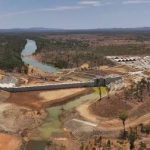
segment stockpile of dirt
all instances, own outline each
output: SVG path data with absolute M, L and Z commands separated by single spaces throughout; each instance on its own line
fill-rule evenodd
M 128 111 L 132 109 L 132 106 L 128 104 L 122 99 L 121 95 L 118 94 L 116 95 L 111 96 L 111 98 L 106 97 L 104 98 L 100 101 L 98 101 L 90 106 L 89 108 L 91 112 L 98 116 L 111 118 L 115 118 L 119 116 L 121 112 Z

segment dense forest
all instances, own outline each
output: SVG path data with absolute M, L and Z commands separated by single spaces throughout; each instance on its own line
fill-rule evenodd
M 0 38 L 0 69 L 3 69 L 9 71 L 13 71 L 11 70 L 18 69 L 16 70 L 20 71 L 22 66 L 24 65 L 21 59 L 21 52 L 24 46 L 26 41 L 22 36 L 8 35 L 1 35 Z

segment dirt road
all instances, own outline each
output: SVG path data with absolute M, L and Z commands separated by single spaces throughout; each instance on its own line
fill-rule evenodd
M 89 106 L 92 104 L 88 102 L 89 103 L 86 103 L 82 105 L 76 109 L 82 117 L 89 121 L 94 122 L 92 123 L 96 123 L 98 124 L 98 128 L 101 130 L 106 131 L 117 131 L 123 129 L 123 126 L 121 121 L 119 121 L 121 120 L 117 118 L 115 119 L 111 119 L 97 116 L 93 114 L 89 111 Z M 132 127 L 140 124 L 141 123 L 149 123 L 150 121 L 150 113 L 148 113 L 140 117 L 136 118 L 131 118 L 126 121 L 126 128 Z

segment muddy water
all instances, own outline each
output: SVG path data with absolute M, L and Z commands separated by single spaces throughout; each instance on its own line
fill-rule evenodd
M 47 109 L 48 114 L 49 114 L 45 121 L 45 123 L 38 129 L 40 132 L 40 137 L 44 138 L 42 139 L 46 139 L 48 138 L 54 133 L 59 133 L 63 132 L 63 131 L 60 119 L 59 120 L 61 113 L 62 115 L 62 106 L 65 111 L 70 112 L 75 108 L 86 102 L 93 102 L 97 100 L 98 98 L 99 100 L 99 96 L 97 92 L 95 92 L 93 93 L 88 95 L 82 96 L 79 98 L 77 98 L 71 101 L 66 103 L 66 104 L 54 107 L 52 107 Z M 106 93 L 105 88 L 102 88 L 103 97 L 105 94 L 106 96 Z
M 62 106 L 66 111 L 70 111 L 70 112 L 76 107 L 86 102 L 96 100 L 98 97 L 98 95 L 94 93 L 85 96 L 81 96 L 81 97 L 74 100 L 63 105 L 47 108 L 48 115 L 44 123 L 41 127 L 38 128 L 39 137 L 39 141 L 30 141 L 27 145 L 27 146 L 26 150 L 43 150 L 46 146 L 46 141 L 48 141 L 49 137 L 53 134 L 57 134 L 63 133 L 63 130 L 62 125 L 60 119 L 60 117 L 62 113 Z M 35 144 L 36 143 L 37 143 L 39 144 Z M 38 146 L 36 145 L 40 145 Z M 39 148 L 40 146 L 40 149 Z
M 66 104 L 54 107 L 47 108 L 48 115 L 43 124 L 37 129 L 39 134 L 39 140 L 31 141 L 27 144 L 26 150 L 44 150 L 45 146 L 46 146 L 46 142 L 52 134 L 59 133 L 63 133 L 63 129 L 62 124 L 60 120 L 60 117 L 62 113 L 62 106 L 66 111 L 70 112 L 74 110 L 74 108 L 75 108 L 84 103 L 90 101 L 88 102 L 93 101 L 93 102 L 98 99 L 98 95 L 95 91 L 95 93 L 84 96 L 82 96 L 71 101 L 66 103 Z M 25 64 L 27 64 L 32 65 L 32 66 L 49 73 L 56 72 L 58 71 L 58 69 L 52 66 L 47 65 L 39 62 L 32 57 L 32 54 L 36 51 L 37 47 L 36 42 L 32 40 L 27 40 L 25 47 L 22 52 L 22 59 Z M 104 88 L 103 90 L 103 94 L 106 94 Z
M 30 141 L 27 145 L 25 150 L 45 150 L 46 144 L 47 146 L 47 142 L 45 141 Z
M 47 145 L 42 143 L 47 143 L 44 141 L 47 141 L 52 134 L 63 133 L 63 129 L 62 124 L 60 120 L 60 117 L 62 113 L 62 107 L 66 110 L 64 111 L 72 112 L 74 109 L 75 108 L 86 102 L 93 102 L 100 98 L 99 97 L 98 92 L 94 92 L 94 93 L 83 96 L 82 96 L 71 101 L 66 103 L 66 104 L 58 106 L 47 108 L 48 115 L 42 126 L 41 126 L 37 129 L 39 134 L 39 141 L 36 141 L 41 146 L 43 147 L 40 149 L 36 149 L 37 147 L 35 144 L 35 141 L 33 141 L 30 141 L 29 145 L 28 146 L 27 144 L 28 148 L 27 150 L 34 150 L 32 149 L 41 150 Z M 106 91 L 105 88 L 102 88 L 103 97 L 104 96 L 106 95 Z
M 54 67 L 55 66 L 44 64 L 38 61 L 33 57 L 32 56 L 35 52 L 37 50 L 37 46 L 35 41 L 34 40 L 30 40 L 28 39 L 26 44 L 23 50 L 22 49 L 22 53 L 21 56 L 22 54 L 22 59 L 25 64 L 28 64 L 45 72 L 49 72 L 50 73 L 59 71 L 59 69 Z

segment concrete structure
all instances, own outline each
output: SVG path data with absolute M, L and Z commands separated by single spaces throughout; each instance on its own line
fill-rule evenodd
M 123 80 L 122 79 L 121 77 L 116 77 L 110 78 L 110 77 L 108 78 L 97 78 L 92 81 L 85 82 L 81 82 L 67 83 L 50 84 L 46 85 L 42 85 L 38 86 L 39 85 L 34 86 L 30 86 L 18 87 L 0 87 L 0 89 L 5 91 L 12 92 L 25 92 L 34 91 L 51 90 L 65 89 L 74 88 L 86 88 L 95 87 L 106 86 L 110 84 L 111 82 L 115 82 L 119 80 Z
M 150 56 L 107 56 L 107 58 L 114 62 L 118 64 L 125 65 L 129 66 L 136 69 L 140 69 L 145 71 L 150 70 Z

